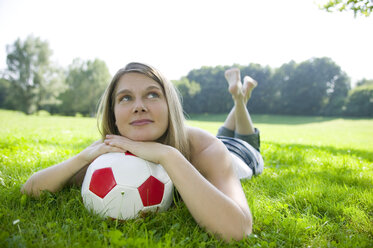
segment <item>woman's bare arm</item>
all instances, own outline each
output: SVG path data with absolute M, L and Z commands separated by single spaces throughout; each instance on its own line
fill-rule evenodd
M 43 190 L 49 191 L 53 193 L 58 191 L 62 189 L 67 183 L 73 184 L 75 180 L 74 177 L 77 176 L 82 177 L 81 173 L 85 172 L 86 167 L 96 158 L 102 154 L 110 152 L 122 152 L 123 150 L 114 147 L 108 146 L 101 141 L 97 141 L 75 156 L 65 161 L 39 171 L 33 174 L 26 182 L 21 189 L 21 192 L 33 196 L 38 197 Z
M 232 239 L 239 240 L 251 233 L 252 229 L 252 218 L 244 192 L 238 179 L 235 175 L 231 162 L 231 156 L 223 144 L 213 136 L 201 131 L 197 131 L 192 137 L 192 144 L 197 141 L 199 146 L 195 152 L 191 162 L 196 170 L 189 170 L 190 177 L 187 177 L 188 171 L 180 173 L 183 169 L 172 166 L 172 169 L 180 171 L 176 174 L 180 177 L 182 188 L 180 193 L 189 210 L 198 223 L 211 232 L 218 234 L 224 239 L 228 241 Z M 171 164 L 176 164 L 176 162 L 168 162 Z
M 231 166 L 231 159 L 230 155 L 223 144 L 218 140 L 211 136 L 211 143 L 194 158 L 197 160 L 196 167 L 189 162 L 178 150 L 172 147 L 153 142 L 135 142 L 120 136 L 109 136 L 105 142 L 107 144 L 127 150 L 144 159 L 160 164 L 164 167 L 183 199 L 190 212 L 199 225 L 204 227 L 210 232 L 217 234 L 227 241 L 233 240 L 239 240 L 251 233 L 252 223 L 252 218 L 241 186 L 239 182 L 235 177 L 234 172 Z M 198 134 L 199 140 L 210 137 L 205 137 Z

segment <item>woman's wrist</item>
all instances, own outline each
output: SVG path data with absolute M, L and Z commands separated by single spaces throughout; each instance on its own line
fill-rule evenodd
M 162 153 L 160 157 L 159 164 L 161 164 L 163 166 L 167 166 L 167 164 L 172 163 L 172 162 L 176 156 L 180 155 L 180 152 L 175 148 L 171 146 L 165 145 L 165 148 Z
M 89 164 L 94 161 L 89 161 L 86 154 L 85 155 L 86 151 L 84 150 L 82 151 L 76 155 L 73 159 L 74 159 L 78 162 L 77 163 L 82 165 L 83 168 L 84 166 Z

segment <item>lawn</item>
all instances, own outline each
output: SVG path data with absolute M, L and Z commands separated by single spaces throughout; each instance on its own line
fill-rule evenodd
M 242 182 L 254 218 L 253 235 L 240 242 L 233 242 L 229 246 L 238 247 L 373 247 L 373 119 L 349 119 L 314 117 L 301 117 L 257 115 L 252 118 L 261 131 L 262 143 L 262 151 L 265 161 L 265 169 L 262 175 Z M 62 161 L 76 154 L 99 137 L 95 119 L 78 117 L 36 116 L 29 116 L 16 112 L 0 110 L 0 247 L 227 247 L 227 244 L 216 239 L 197 226 L 182 202 L 177 202 L 167 212 L 149 215 L 125 222 L 101 219 L 87 211 L 82 202 L 79 188 L 67 188 L 56 194 L 44 193 L 40 199 L 34 199 L 21 194 L 20 187 L 33 172 Z M 224 120 L 224 115 L 199 115 L 190 117 L 189 125 L 201 127 L 214 134 Z

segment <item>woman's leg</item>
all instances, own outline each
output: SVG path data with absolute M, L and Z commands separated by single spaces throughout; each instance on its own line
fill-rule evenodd
M 257 82 L 249 76 L 245 76 L 243 87 L 240 78 L 240 70 L 237 68 L 226 70 L 225 75 L 229 85 L 229 91 L 231 94 L 235 104 L 225 121 L 223 126 L 228 129 L 233 131 L 240 135 L 247 135 L 254 134 L 255 130 L 249 113 L 246 107 L 247 101 L 250 99 L 252 90 L 257 86 Z
M 256 175 L 262 173 L 264 164 L 260 152 L 260 144 L 259 131 L 254 127 L 249 113 L 246 107 L 246 105 L 251 96 L 252 90 L 257 86 L 257 82 L 249 76 L 245 76 L 243 86 L 240 79 L 240 70 L 236 68 L 226 70 L 225 75 L 229 85 L 229 91 L 231 94 L 234 102 L 234 106 L 228 115 L 223 126 L 219 130 L 218 135 L 237 138 L 242 141 L 235 140 L 233 145 L 226 144 L 236 139 L 225 138 L 221 137 L 221 138 L 231 152 L 233 160 L 232 164 L 236 174 L 240 179 L 249 178 L 254 174 Z M 243 151 L 242 155 L 239 151 Z
M 225 73 L 225 77 L 229 85 L 229 91 L 240 91 L 242 87 L 240 75 L 240 70 L 237 68 L 231 68 L 233 69 L 226 70 Z M 235 116 L 235 106 L 233 106 L 232 110 L 231 110 L 226 119 L 223 126 L 228 129 L 234 131 L 235 131 L 236 127 L 235 121 L 236 123 Z

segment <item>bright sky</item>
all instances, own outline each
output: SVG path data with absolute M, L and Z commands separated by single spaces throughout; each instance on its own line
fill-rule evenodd
M 299 62 L 315 57 L 330 57 L 351 77 L 353 82 L 363 78 L 373 79 L 373 16 L 367 18 L 362 16 L 354 17 L 352 12 L 338 13 L 328 13 L 317 8 L 321 0 L 268 0 L 264 1 L 238 0 L 113 0 L 0 0 L 0 70 L 6 69 L 6 44 L 12 44 L 18 38 L 25 39 L 29 33 L 48 41 L 53 52 L 52 60 L 66 68 L 77 57 L 85 60 L 97 58 L 105 61 L 112 75 L 129 62 L 136 61 L 148 63 L 159 69 L 170 79 L 179 79 L 193 69 L 208 66 L 257 63 L 275 68 L 292 60 Z

